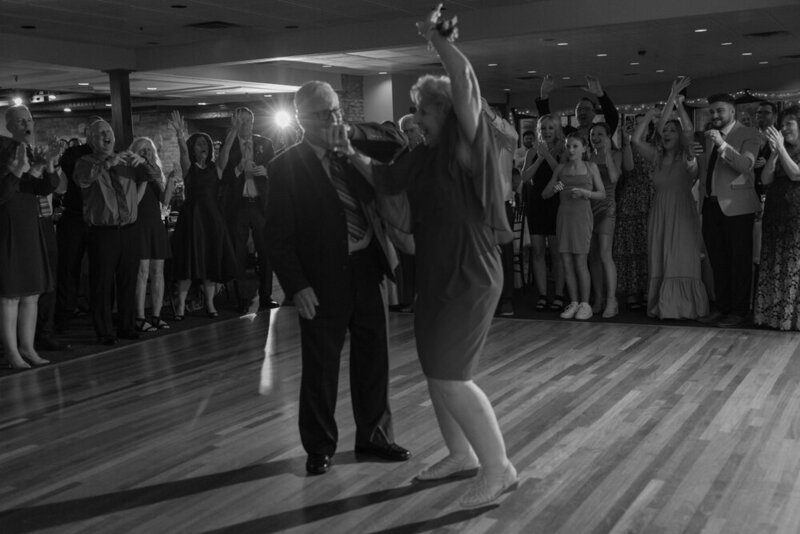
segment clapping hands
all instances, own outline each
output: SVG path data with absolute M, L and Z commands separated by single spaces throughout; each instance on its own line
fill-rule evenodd
M 778 129 L 773 126 L 769 126 L 766 131 L 766 136 L 771 148 L 773 153 L 777 152 L 780 148 L 784 146 L 784 138 L 782 133 Z
M 30 170 L 30 163 L 28 159 L 26 148 L 24 144 L 20 143 L 15 150 L 14 156 L 7 164 L 9 171 L 17 177 L 21 177 L 22 175 Z

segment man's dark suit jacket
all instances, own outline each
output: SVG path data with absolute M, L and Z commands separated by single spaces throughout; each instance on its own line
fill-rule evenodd
M 242 158 L 242 153 L 238 137 L 231 147 L 228 161 L 222 175 L 223 197 L 223 213 L 228 221 L 234 218 L 239 209 L 244 188 L 245 177 L 243 173 L 237 176 L 235 170 Z M 274 156 L 273 144 L 270 139 L 253 134 L 253 160 L 256 165 L 267 166 Z M 267 176 L 254 176 L 254 182 L 260 196 L 262 208 L 266 209 L 269 191 Z
M 320 302 L 317 312 L 320 316 L 336 312 L 335 306 L 350 299 L 342 294 L 350 285 L 342 282 L 342 274 L 348 271 L 349 259 L 347 226 L 343 207 L 334 188 L 321 163 L 308 143 L 301 141 L 278 156 L 269 166 L 270 186 L 270 198 L 267 214 L 267 239 L 272 265 L 288 298 L 304 287 L 312 287 Z M 396 128 L 374 124 L 350 125 L 354 129 L 351 144 L 377 161 L 390 162 L 405 146 L 405 140 Z M 374 192 L 357 170 L 348 164 L 348 177 L 374 231 L 373 237 L 382 248 L 381 261 L 384 272 L 376 272 L 375 283 L 379 283 L 385 274 L 391 278 L 397 260 L 375 212 Z

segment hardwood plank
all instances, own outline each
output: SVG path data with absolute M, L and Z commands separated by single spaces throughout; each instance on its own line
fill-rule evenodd
M 445 454 L 416 355 L 411 314 L 391 315 L 391 395 L 397 441 L 413 450 L 415 458 L 405 463 L 358 462 L 352 451 L 354 436 L 345 353 L 342 359 L 339 405 L 340 444 L 330 474 L 306 478 L 296 424 L 300 368 L 298 327 L 291 307 L 267 315 L 247 316 L 157 338 L 55 366 L 0 378 L 0 524 L 3 532 L 390 532 L 642 532 L 797 533 L 800 521 L 800 333 L 551 321 L 495 320 L 476 380 L 491 397 L 523 484 L 499 505 L 467 512 L 456 505 L 468 482 L 413 483 L 414 474 Z

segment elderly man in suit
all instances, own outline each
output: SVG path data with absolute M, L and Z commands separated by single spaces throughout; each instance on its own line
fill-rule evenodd
M 365 179 L 371 172 L 369 157 L 388 162 L 405 146 L 402 137 L 394 127 L 374 124 L 344 124 L 337 94 L 328 83 L 313 81 L 303 85 L 294 96 L 297 119 L 304 132 L 304 139 L 275 158 L 269 167 L 271 186 L 267 218 L 267 239 L 271 262 L 287 296 L 297 307 L 301 327 L 302 369 L 299 415 L 301 441 L 308 455 L 306 471 L 313 476 L 327 472 L 337 445 L 338 433 L 334 412 L 336 406 L 340 357 L 346 333 L 350 332 L 350 384 L 356 431 L 354 452 L 393 461 L 404 461 L 410 457 L 410 452 L 394 443 L 388 396 L 388 346 L 385 307 L 381 285 L 385 275 L 391 277 L 397 260 L 375 212 L 373 192 Z
M 277 307 L 271 297 L 272 283 L 272 271 L 267 254 L 264 232 L 268 230 L 265 226 L 266 208 L 268 197 L 268 183 L 267 166 L 275 154 L 271 140 L 253 133 L 254 113 L 246 107 L 240 107 L 235 112 L 245 118 L 240 124 L 237 139 L 231 147 L 228 162 L 223 172 L 222 181 L 224 189 L 224 212 L 236 254 L 239 269 L 238 286 L 241 299 L 240 306 L 244 312 L 248 311 L 257 293 L 261 308 Z M 247 243 L 251 232 L 258 258 L 258 288 L 244 282 L 247 265 L 248 253 Z
M 703 235 L 713 273 L 716 298 L 716 309 L 702 320 L 722 327 L 736 327 L 743 324 L 750 308 L 754 214 L 760 209 L 760 202 L 755 190 L 754 165 L 760 142 L 757 131 L 735 121 L 735 100 L 729 94 L 716 94 L 708 98 L 711 127 L 706 133 L 704 156 L 700 158 L 700 188 L 702 197 Z

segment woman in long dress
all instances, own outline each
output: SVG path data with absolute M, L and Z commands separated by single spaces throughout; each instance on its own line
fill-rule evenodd
M 460 501 L 463 507 L 477 507 L 493 502 L 517 483 L 517 473 L 507 456 L 502 435 L 490 401 L 473 380 L 474 370 L 485 343 L 502 288 L 503 272 L 497 245 L 513 238 L 503 205 L 509 184 L 504 183 L 499 172 L 496 146 L 487 117 L 481 113 L 481 99 L 477 78 L 468 60 L 453 44 L 454 20 L 442 21 L 439 5 L 426 20 L 417 24 L 419 32 L 436 49 L 449 76 L 422 76 L 410 90 L 417 109 L 415 117 L 426 139 L 426 145 L 410 152 L 391 167 L 374 167 L 375 186 L 379 193 L 392 194 L 407 191 L 413 216 L 413 234 L 416 244 L 417 299 L 415 306 L 415 329 L 418 353 L 427 382 L 435 413 L 449 453 L 445 458 L 419 473 L 419 480 L 432 480 L 473 474 L 480 465 L 479 477 Z
M 795 105 L 785 109 L 780 118 L 781 131 L 769 126 L 767 135 L 772 151 L 762 173 L 762 182 L 768 186 L 762 223 L 762 241 L 759 277 L 754 308 L 754 323 L 784 330 L 800 330 L 800 106 Z
M 239 114 L 233 116 L 234 123 L 215 162 L 213 155 L 213 142 L 206 133 L 195 133 L 184 142 L 184 124 L 179 112 L 174 111 L 169 122 L 177 134 L 186 193 L 186 200 L 180 211 L 173 238 L 173 279 L 178 280 L 178 301 L 175 320 L 180 321 L 184 318 L 187 294 L 193 280 L 202 279 L 207 315 L 212 318 L 218 316 L 214 301 L 217 283 L 224 283 L 234 278 L 238 271 L 234 248 L 218 204 L 218 187 L 238 128 Z
M 643 156 L 654 162 L 655 171 L 653 177 L 655 193 L 648 220 L 649 277 L 647 312 L 649 316 L 664 319 L 695 319 L 708 314 L 709 307 L 706 288 L 701 279 L 701 261 L 703 245 L 699 219 L 691 187 L 697 179 L 698 165 L 690 143 L 683 131 L 691 131 L 691 125 L 676 119 L 669 119 L 660 130 L 659 146 L 650 145 L 643 141 L 648 122 L 659 111 L 651 109 L 635 132 L 632 141 Z M 671 108 L 665 108 L 664 119 L 668 118 Z

